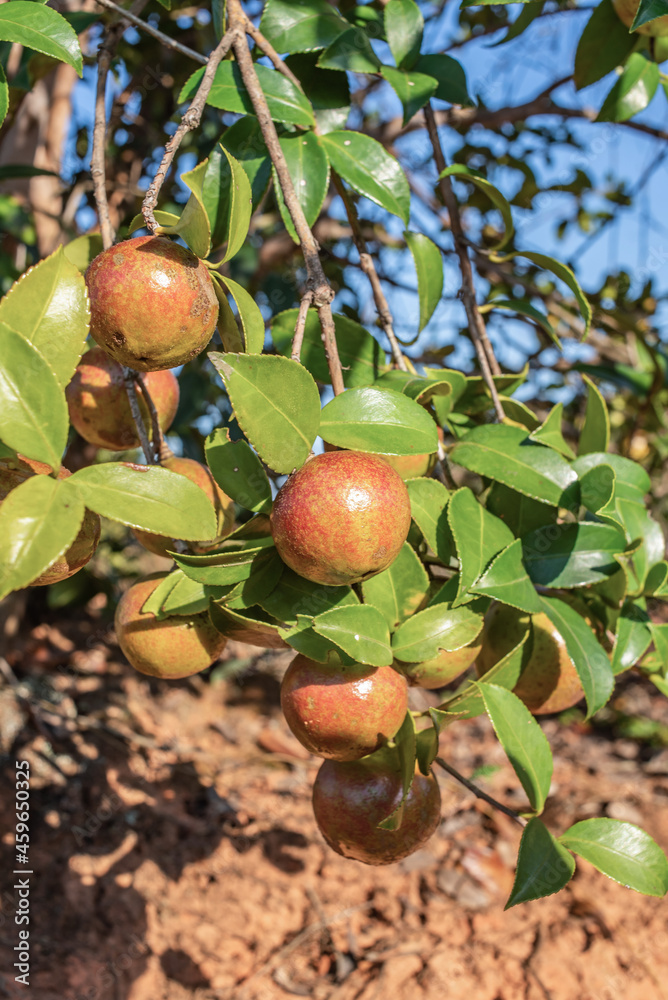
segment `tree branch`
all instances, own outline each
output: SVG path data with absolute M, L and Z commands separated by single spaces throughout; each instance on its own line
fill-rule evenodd
M 440 757 L 436 757 L 435 762 L 449 774 L 462 784 L 478 798 L 486 802 L 512 819 L 523 828 L 527 822 L 515 811 L 499 802 L 484 792 L 462 775 L 453 767 Z
M 300 81 L 290 69 L 271 44 L 249 18 L 245 17 L 245 30 L 253 39 L 258 47 L 270 60 L 274 66 L 274 68 L 288 79 L 303 93 L 303 87 Z
M 133 14 L 131 11 L 127 11 L 111 0 L 94 0 L 100 5 L 122 16 L 123 20 L 160 41 L 163 45 L 176 51 L 206 66 L 207 58 L 194 50 L 176 41 Z
M 133 369 L 123 366 L 125 385 L 132 416 L 135 423 L 142 448 L 148 465 L 152 465 L 157 464 L 154 448 L 151 447 L 139 406 L 136 388 L 136 381 L 138 374 Z M 145 396 L 148 397 L 147 391 Z
M 292 344 L 291 359 L 300 362 L 301 360 L 301 352 L 303 341 L 308 310 L 313 301 L 313 293 L 310 291 L 306 291 L 302 298 L 300 303 L 299 312 Z

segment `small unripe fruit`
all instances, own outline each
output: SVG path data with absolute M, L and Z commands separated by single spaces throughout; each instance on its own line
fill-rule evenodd
M 166 679 L 177 679 L 191 676 L 204 670 L 219 658 L 227 642 L 226 638 L 218 633 L 206 612 L 188 615 L 174 615 L 158 620 L 154 614 L 142 612 L 142 608 L 166 574 L 153 574 L 132 585 L 121 598 L 116 610 L 115 627 L 118 643 L 129 662 L 140 673 Z
M 29 586 L 45 586 L 59 582 L 73 575 L 89 561 L 97 549 L 100 537 L 100 517 L 86 508 L 83 521 L 77 535 L 69 548 L 61 555 L 41 574 Z M 18 456 L 17 460 L 6 458 L 0 460 L 0 504 L 12 490 L 34 475 L 50 475 L 51 471 L 50 467 L 37 461 Z M 59 480 L 67 478 L 71 475 L 70 471 L 61 466 L 57 476 Z
M 436 657 L 417 663 L 406 663 L 397 661 L 397 665 L 408 679 L 409 683 L 426 689 L 437 689 L 445 686 L 460 676 L 474 663 L 482 648 L 482 638 L 469 645 L 454 651 L 440 650 Z
M 66 391 L 66 395 L 71 423 L 84 439 L 95 446 L 115 451 L 126 450 L 137 447 L 140 443 L 127 395 L 122 366 L 99 347 L 94 347 L 83 356 Z M 179 400 L 178 381 L 171 371 L 147 372 L 144 378 L 147 389 L 156 407 L 161 428 L 164 432 L 170 427 L 176 414 Z M 144 424 L 151 437 L 151 419 L 140 386 L 137 386 L 137 397 Z
M 397 808 L 402 798 L 402 779 L 396 760 L 386 751 L 379 752 L 351 764 L 327 760 L 322 764 L 315 781 L 313 791 L 313 807 L 316 821 L 328 845 L 339 855 L 371 865 L 390 864 L 401 860 L 422 846 L 436 830 L 440 821 L 441 801 L 439 787 L 433 774 L 428 777 L 416 772 L 404 806 L 403 817 L 400 828 L 394 831 L 379 829 L 377 825 Z
M 292 662 L 284 677 L 281 688 L 281 705 L 288 724 L 296 737 L 309 751 L 319 756 L 340 761 L 352 761 L 372 753 L 395 736 L 405 717 L 408 705 L 406 679 L 390 666 L 376 667 L 360 664 L 331 666 L 318 663 L 300 654 Z
M 302 577 L 317 583 L 332 585 L 344 585 L 359 582 L 382 571 L 394 561 L 407 537 L 411 521 L 409 494 L 401 478 L 386 462 L 372 455 L 350 451 L 334 451 L 315 456 L 290 477 L 278 493 L 271 514 L 272 532 L 278 553 L 285 563 Z
M 615 11 L 622 22 L 630 29 L 638 10 L 640 0 L 613 0 L 613 6 Z M 663 15 L 643 25 L 636 30 L 637 33 L 656 37 L 663 37 L 668 35 L 668 15 Z
M 218 303 L 211 278 L 205 265 L 190 251 L 164 237 L 145 236 L 129 240 L 105 250 L 92 261 L 85 274 L 91 306 L 91 335 L 117 362 L 140 371 L 154 371 L 176 367 L 197 356 L 209 343 L 217 322 Z
M 190 549 L 196 553 L 205 553 L 214 548 L 234 529 L 234 501 L 222 491 L 213 478 L 208 468 L 192 459 L 173 456 L 163 463 L 163 467 L 172 472 L 183 475 L 205 492 L 215 509 L 218 527 L 216 536 L 208 541 L 188 542 Z M 138 529 L 133 529 L 134 536 L 146 549 L 160 556 L 169 557 L 169 551 L 174 551 L 175 539 Z
M 527 641 L 531 644 L 527 659 L 518 681 L 513 690 L 534 715 L 560 712 L 572 707 L 583 698 L 584 692 L 576 669 L 567 651 L 564 640 L 546 614 L 531 615 L 531 635 Z M 476 672 L 481 677 L 517 645 L 525 632 L 529 616 L 501 604 L 493 604 L 486 616 L 483 634 L 483 647 L 476 663 Z

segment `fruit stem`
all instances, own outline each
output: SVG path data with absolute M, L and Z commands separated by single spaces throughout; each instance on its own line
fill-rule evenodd
M 300 362 L 301 358 L 301 350 L 305 331 L 305 327 L 308 310 L 313 301 L 313 292 L 307 290 L 302 297 L 300 304 L 298 317 L 292 344 L 291 359 Z
M 478 798 L 486 802 L 512 819 L 523 828 L 526 824 L 526 821 L 518 813 L 499 802 L 484 792 L 462 775 L 453 767 L 440 757 L 436 757 L 435 762 L 449 774 L 462 784 Z
M 136 381 L 138 374 L 132 369 L 124 366 L 123 370 L 126 390 L 133 419 L 135 423 L 142 448 L 148 465 L 152 465 L 157 464 L 154 450 L 150 443 L 140 410 L 139 405 L 136 388 Z

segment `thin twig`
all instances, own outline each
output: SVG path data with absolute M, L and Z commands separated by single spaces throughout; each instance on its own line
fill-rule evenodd
M 308 290 L 303 295 L 300 303 L 299 312 L 292 344 L 291 359 L 300 362 L 301 358 L 301 350 L 305 331 L 305 327 L 308 310 L 313 301 L 313 292 Z
M 351 229 L 354 243 L 359 255 L 361 268 L 369 280 L 381 325 L 390 343 L 393 357 L 398 368 L 408 373 L 409 369 L 394 331 L 392 314 L 381 284 L 372 256 L 369 254 L 355 206 L 340 177 L 333 170 L 332 179 L 335 187 L 343 202 Z
M 139 385 L 141 393 L 150 415 L 151 420 L 153 452 L 161 465 L 170 458 L 173 457 L 173 453 L 166 442 L 160 424 L 160 420 L 156 405 L 149 391 L 143 374 L 137 371 L 134 376 L 135 382 Z
M 258 80 L 256 71 L 246 39 L 247 19 L 239 0 L 229 0 L 228 9 L 230 29 L 238 32 L 233 46 L 244 85 L 250 98 L 288 210 L 301 246 L 307 272 L 307 289 L 313 293 L 313 304 L 317 308 L 322 332 L 322 338 L 334 391 L 337 395 L 344 391 L 343 375 L 336 341 L 334 322 L 330 305 L 335 293 L 325 275 L 319 255 L 319 248 L 295 191 L 289 171 L 266 100 Z
M 156 464 L 155 452 L 150 443 L 141 413 L 138 400 L 135 381 L 137 374 L 130 368 L 124 366 L 124 378 L 126 390 L 133 419 L 135 423 L 142 448 L 148 465 L 152 465 Z
M 257 28 L 247 16 L 245 22 L 245 30 L 253 39 L 258 47 L 270 60 L 276 70 L 292 82 L 299 90 L 303 92 L 303 87 L 300 81 L 290 69 L 275 49 L 262 33 L 258 27 Z
M 142 212 L 146 225 L 150 232 L 154 232 L 158 224 L 155 219 L 154 212 L 162 185 L 176 153 L 185 135 L 198 127 L 208 97 L 219 65 L 229 51 L 238 35 L 237 29 L 232 29 L 227 31 L 208 59 L 206 68 L 196 94 L 190 106 L 183 116 L 175 133 L 165 146 L 165 151 L 160 165 L 146 193 L 142 206 Z
M 526 826 L 526 821 L 516 812 L 508 807 L 499 802 L 484 792 L 462 775 L 453 767 L 440 757 L 436 757 L 435 762 L 449 774 L 462 784 L 478 798 L 484 801 L 513 819 L 516 823 L 522 827 Z
M 121 15 L 124 21 L 128 22 L 140 30 L 152 36 L 158 40 L 165 46 L 174 50 L 206 66 L 207 58 L 194 50 L 176 41 L 130 12 L 125 10 L 111 0 L 95 0 L 98 4 Z

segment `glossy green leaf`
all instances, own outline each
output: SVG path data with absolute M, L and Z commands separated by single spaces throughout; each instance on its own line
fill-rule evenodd
M 343 448 L 374 453 L 405 455 L 432 453 L 437 450 L 438 440 L 436 424 L 424 408 L 406 396 L 370 385 L 350 389 L 331 400 L 323 409 L 320 425 L 320 433 L 325 441 Z
M 389 666 L 393 661 L 388 624 L 379 610 L 369 604 L 361 604 L 356 606 L 351 605 L 332 609 L 321 614 L 313 620 L 313 628 L 316 633 L 331 640 L 357 662 L 374 666 Z
M 231 295 L 235 303 L 241 327 L 240 331 L 232 315 L 232 320 L 237 331 L 237 337 L 241 333 L 242 352 L 249 354 L 259 354 L 263 351 L 265 336 L 265 325 L 263 316 L 253 297 L 239 284 L 226 275 L 216 274 L 214 285 L 219 284 Z M 222 318 L 231 334 L 233 330 L 230 320 L 230 312 Z M 228 349 L 221 329 L 221 338 L 225 347 Z M 221 324 L 219 320 L 219 329 Z
M 593 818 L 576 823 L 559 838 L 561 844 L 593 864 L 599 871 L 625 886 L 647 895 L 662 897 L 668 892 L 668 860 L 663 851 L 645 831 L 630 823 L 608 818 Z
M 488 510 L 506 523 L 516 537 L 521 537 L 541 526 L 555 523 L 557 519 L 558 509 L 523 495 L 499 482 L 494 482 L 488 494 L 486 504 Z
M 539 598 L 534 587 L 527 574 L 527 570 L 522 560 L 522 540 L 517 538 L 495 558 L 487 570 L 470 589 L 475 593 L 491 597 L 501 602 L 531 614 L 538 613 L 542 610 Z
M 204 555 L 174 554 L 175 562 L 189 578 L 205 585 L 223 587 L 248 580 L 255 574 L 259 573 L 267 563 L 273 564 L 276 556 L 272 538 L 255 540 L 246 544 L 228 547 L 220 551 Z
M 185 477 L 156 466 L 142 466 L 123 463 L 107 463 L 85 467 L 72 475 L 67 481 L 77 492 L 87 507 L 101 515 L 130 526 L 174 538 L 190 540 L 206 540 L 216 535 L 216 519 L 213 507 L 205 492 Z
M 41 354 L 62 388 L 68 383 L 82 354 L 89 329 L 90 315 L 88 296 L 84 279 L 77 267 L 68 259 L 63 247 L 59 247 L 55 252 L 27 271 L 17 280 L 0 302 L 0 321 L 30 342 Z
M 257 119 L 249 115 L 241 118 L 224 132 L 219 141 L 222 146 L 241 164 L 250 182 L 253 205 L 257 206 L 267 188 L 271 175 L 271 163 Z
M 399 830 L 403 818 L 404 804 L 414 779 L 417 753 L 417 737 L 415 720 L 411 713 L 407 712 L 401 727 L 395 736 L 394 741 L 393 757 L 397 759 L 402 779 L 403 794 L 400 802 L 390 815 L 378 824 L 379 828 L 387 830 Z M 381 753 L 389 751 L 378 751 Z
M 613 498 L 615 490 L 616 478 L 614 470 L 608 465 L 595 466 L 584 473 L 580 480 L 580 502 L 591 512 L 597 514 L 608 506 Z
M 379 610 L 391 628 L 414 613 L 426 598 L 429 588 L 429 578 L 420 559 L 407 541 L 395 559 L 387 569 L 362 583 L 363 602 Z
M 450 714 L 454 714 L 461 718 L 472 718 L 483 714 L 485 710 L 482 694 L 483 685 L 492 684 L 510 690 L 514 688 L 522 671 L 525 661 L 525 651 L 530 635 L 529 618 L 526 617 L 526 630 L 518 644 L 486 673 L 481 681 L 467 681 L 461 689 L 443 703 L 441 709 Z
M 565 440 L 562 433 L 563 403 L 557 403 L 541 426 L 530 432 L 530 440 L 540 443 L 552 448 L 567 459 L 572 459 L 576 457 L 572 449 Z
M 61 14 L 49 7 L 26 0 L 14 0 L 0 7 L 0 40 L 16 43 L 71 65 L 81 78 L 83 71 L 82 55 L 77 35 L 73 28 Z
M 191 192 L 185 207 L 178 221 L 172 225 L 159 226 L 155 229 L 156 234 L 174 234 L 180 236 L 195 255 L 201 258 L 206 258 L 211 250 L 211 223 L 204 202 L 203 189 L 209 161 L 205 160 L 189 171 L 181 175 L 181 180 Z
M 417 4 L 412 0 L 390 0 L 384 7 L 384 24 L 386 37 L 397 66 L 402 69 L 411 69 L 415 64 L 420 52 L 424 23 L 422 14 Z
M 410 120 L 429 100 L 433 95 L 437 87 L 437 82 L 434 78 L 421 73 L 407 71 L 384 65 L 382 69 L 382 75 L 392 88 L 401 102 L 403 110 L 403 124 L 406 125 Z
M 567 461 L 553 450 L 531 442 L 526 431 L 520 428 L 508 425 L 483 425 L 468 432 L 454 447 L 449 456 L 452 461 L 481 475 L 499 482 L 523 494 L 554 506 L 564 503 L 564 495 L 577 476 Z
M 644 600 L 638 601 L 626 601 L 621 611 L 617 624 L 612 660 L 612 671 L 616 675 L 634 666 L 641 658 L 649 647 L 652 641 L 652 633 L 650 629 L 650 619 L 646 609 Z
M 351 26 L 326 0 L 268 0 L 264 7 L 260 24 L 261 31 L 280 53 L 310 52 L 326 47 Z
M 311 375 L 297 362 L 278 356 L 244 355 L 212 352 L 208 356 L 224 381 L 237 421 L 253 447 L 270 468 L 279 473 L 288 473 L 301 466 L 308 456 L 320 424 L 320 396 Z
M 271 547 L 265 551 L 259 550 L 251 561 L 250 571 L 225 598 L 225 604 L 229 608 L 243 612 L 245 609 L 259 605 L 259 602 L 272 592 L 279 583 L 284 567 L 283 563 L 275 549 Z
M 527 428 L 530 432 L 539 428 L 541 424 L 540 420 L 536 416 L 530 408 L 516 399 L 501 395 L 499 397 L 505 416 L 511 421 Z
M 370 43 L 368 35 L 361 27 L 354 26 L 348 28 L 333 41 L 322 54 L 318 61 L 318 66 L 324 69 L 362 73 L 376 73 L 380 68 L 381 64 Z
M 664 0 L 640 0 L 635 17 L 629 32 L 634 32 L 642 26 L 649 23 L 658 17 L 662 17 L 668 15 L 668 3 Z
M 351 130 L 337 130 L 322 136 L 320 140 L 326 152 L 332 167 L 355 191 L 399 217 L 407 224 L 410 210 L 410 192 L 407 179 L 398 161 L 381 144 L 371 137 Z
M 295 624 L 300 615 L 310 620 L 330 609 L 359 604 L 359 599 L 351 587 L 319 585 L 305 579 L 286 567 L 284 570 L 278 586 L 268 595 L 260 601 L 262 608 L 276 618 L 289 624 Z
M 415 375 L 395 369 L 388 370 L 376 379 L 376 384 L 407 395 L 424 406 L 428 403 L 434 404 L 438 409 L 439 422 L 441 412 L 450 412 L 466 387 L 466 378 L 461 373 L 451 370 L 431 370 L 424 368 L 424 376 Z
M 344 315 L 333 314 L 338 351 L 343 370 L 344 383 L 347 388 L 374 383 L 380 372 L 387 368 L 386 356 L 379 343 L 363 326 Z M 322 341 L 322 332 L 316 309 L 309 309 L 306 319 L 301 356 L 301 362 L 311 373 L 316 380 L 325 384 L 330 383 L 331 377 Z M 279 353 L 287 357 L 291 354 L 298 309 L 288 309 L 273 317 L 271 325 L 272 338 Z
M 497 736 L 526 793 L 533 810 L 538 814 L 542 812 L 549 792 L 553 770 L 552 756 L 548 742 L 540 727 L 522 701 L 511 691 L 491 683 L 482 683 L 480 688 L 486 709 Z
M 583 380 L 587 387 L 588 398 L 584 424 L 580 434 L 578 452 L 579 456 L 595 453 L 607 452 L 609 446 L 610 438 L 610 422 L 607 406 L 599 389 L 589 377 L 583 374 Z
M 650 568 L 664 559 L 666 544 L 661 527 L 645 508 L 639 504 L 625 499 L 618 499 L 616 503 L 616 510 L 620 517 L 626 536 L 626 540 L 630 543 L 636 539 L 642 539 L 642 544 L 633 556 L 633 564 L 642 590 Z
M 318 59 L 317 55 L 307 54 L 296 54 L 288 57 L 285 62 L 300 81 L 314 111 L 319 132 L 322 134 L 345 127 L 350 110 L 350 90 L 347 75 L 338 71 L 319 68 L 317 63 Z
M 437 79 L 438 86 L 434 96 L 439 99 L 452 104 L 466 106 L 474 106 L 468 92 L 465 69 L 457 60 L 448 55 L 441 53 L 421 55 L 415 64 L 414 70 Z
M 342 661 L 347 664 L 352 664 L 353 660 L 331 639 L 315 632 L 310 618 L 298 614 L 296 625 L 288 629 L 279 628 L 279 634 L 284 641 L 299 653 L 320 663 L 330 664 L 336 668 Z
M 516 313 L 531 320 L 543 330 L 554 344 L 561 350 L 562 346 L 561 342 L 545 313 L 536 308 L 528 299 L 515 299 L 507 300 L 493 299 L 479 307 L 479 311 L 484 314 L 499 309 Z
M 495 208 L 500 212 L 504 225 L 504 234 L 501 240 L 492 246 L 492 250 L 500 250 L 510 241 L 514 233 L 514 227 L 511 207 L 504 195 L 480 173 L 462 164 L 455 164 L 448 167 L 440 173 L 441 177 L 453 176 L 459 179 L 464 179 L 480 189 L 490 200 Z
M 278 72 L 258 63 L 255 67 L 259 82 L 266 99 L 273 120 L 301 126 L 310 127 L 314 124 L 313 110 L 304 94 L 287 78 Z M 246 115 L 254 115 L 254 108 L 245 86 L 237 63 L 225 59 L 218 67 L 207 102 L 208 106 Z M 204 72 L 204 67 L 195 71 L 186 82 L 178 98 L 179 103 L 184 103 L 195 96 Z
M 85 512 L 83 502 L 72 491 L 65 488 L 65 483 L 46 475 L 34 475 L 12 490 L 0 505 L 0 600 L 10 592 L 27 586 L 38 577 L 60 556 L 69 548 L 79 531 Z
M 558 598 L 541 596 L 542 608 L 565 641 L 568 654 L 573 662 L 585 692 L 589 717 L 605 705 L 612 693 L 614 682 L 611 666 L 607 656 L 590 627 L 576 610 Z
M 183 575 L 182 571 L 178 569 L 168 574 L 160 581 L 141 607 L 141 614 L 152 614 L 159 620 L 163 620 L 166 616 L 162 611 L 164 602 L 176 585 L 179 579 L 188 579 Z
M 0 369 L 0 437 L 6 445 L 28 457 L 45 463 L 53 469 L 59 469 L 67 438 L 68 426 L 68 413 L 62 388 L 40 351 L 12 329 L 0 321 L 0 355 L 2 362 Z
M 545 897 L 557 892 L 569 882 L 575 871 L 575 862 L 571 854 L 554 837 L 540 819 L 534 817 L 527 824 L 523 832 L 519 850 L 515 881 L 505 909 L 521 903 Z
M 592 468 L 603 465 L 611 467 L 617 476 L 615 488 L 618 495 L 624 498 L 642 502 L 643 496 L 651 490 L 651 482 L 647 473 L 641 465 L 614 453 L 592 452 L 579 457 L 572 466 L 576 473 L 581 477 Z
M 468 487 L 463 487 L 451 495 L 447 510 L 448 522 L 453 536 L 460 566 L 458 591 L 455 603 L 460 603 L 466 596 L 469 590 L 480 577 L 494 557 L 513 542 L 512 532 L 503 522 L 485 509 Z
M 489 391 L 482 376 L 467 376 L 466 381 L 466 387 L 458 402 L 457 411 L 462 414 L 477 414 L 491 409 L 492 403 Z M 529 369 L 526 365 L 524 369 L 517 374 L 513 374 L 493 376 L 493 380 L 498 392 L 502 394 L 511 395 L 526 381 Z
M 444 485 L 435 479 L 420 478 L 407 481 L 411 507 L 411 515 L 431 549 L 438 554 L 444 564 L 448 565 L 450 558 L 451 535 L 447 517 L 447 506 L 450 494 Z
M 445 604 L 437 604 L 415 614 L 398 628 L 392 637 L 392 647 L 395 657 L 404 662 L 419 662 L 435 657 L 440 650 L 454 651 L 468 645 L 475 640 L 482 628 L 482 618 L 465 606 L 452 608 Z
M 211 602 L 209 609 L 209 613 L 215 628 L 230 639 L 264 648 L 285 648 L 285 644 L 280 634 L 281 623 L 277 621 L 267 614 L 259 607 L 248 608 L 241 611 L 233 610 L 223 603 Z
M 517 251 L 500 258 L 492 258 L 500 260 L 509 260 L 518 256 L 529 259 L 539 267 L 549 271 L 566 284 L 574 294 L 582 316 L 585 322 L 585 326 L 583 334 L 583 340 L 587 335 L 591 323 L 592 311 L 590 303 L 582 290 L 574 273 L 569 267 L 554 258 L 541 253 L 530 251 Z
M 269 479 L 257 455 L 244 440 L 231 441 L 227 429 L 218 428 L 206 439 L 205 446 L 206 461 L 214 478 L 223 491 L 241 506 L 254 512 L 268 512 L 271 508 L 272 493 Z
M 646 108 L 656 93 L 660 79 L 659 65 L 639 52 L 632 52 L 627 60 L 622 73 L 606 97 L 597 117 L 596 122 L 622 122 L 628 120 Z
M 229 152 L 223 144 L 219 143 L 209 156 L 203 178 L 201 192 L 203 205 L 209 220 L 211 231 L 211 241 L 213 249 L 225 246 L 225 252 L 221 263 L 233 258 L 244 244 L 248 231 L 252 209 L 252 196 L 249 178 L 241 163 Z
M 329 162 L 326 154 L 314 132 L 309 131 L 281 137 L 279 141 L 295 191 L 309 226 L 313 226 L 319 215 L 329 184 Z M 276 198 L 283 221 L 294 242 L 299 244 L 299 240 L 283 197 L 280 185 L 274 168 L 273 173 Z
M 440 249 L 426 236 L 421 233 L 407 232 L 404 235 L 416 267 L 418 286 L 418 297 L 420 313 L 418 331 L 422 330 L 430 320 L 441 298 L 444 278 L 442 257 Z
M 0 63 L 0 126 L 1 128 L 6 117 L 9 105 L 9 93 L 6 76 L 2 66 Z
M 626 546 L 626 540 L 621 532 L 611 525 L 588 523 L 569 523 L 542 527 L 522 539 L 524 564 L 530 577 L 534 584 L 555 589 L 570 589 L 600 582 L 617 571 L 619 565 L 614 557 L 623 553 Z
M 175 213 L 159 210 L 154 210 L 154 216 L 159 225 L 167 227 L 176 225 L 181 217 Z M 141 212 L 134 216 L 128 228 L 128 236 L 142 229 L 147 229 L 144 218 Z
M 637 39 L 628 30 L 614 10 L 612 0 L 603 0 L 595 7 L 578 43 L 575 58 L 574 80 L 577 91 L 601 79 L 619 66 L 623 64 L 636 43 Z
M 68 261 L 72 264 L 83 274 L 91 262 L 103 249 L 102 239 L 100 233 L 89 233 L 78 237 L 66 244 L 62 249 L 64 254 Z

